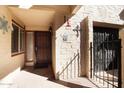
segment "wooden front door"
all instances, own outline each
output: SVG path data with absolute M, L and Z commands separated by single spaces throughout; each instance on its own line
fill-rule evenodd
M 50 62 L 51 64 L 51 32 L 35 32 L 35 47 L 36 61 L 35 67 L 47 67 Z

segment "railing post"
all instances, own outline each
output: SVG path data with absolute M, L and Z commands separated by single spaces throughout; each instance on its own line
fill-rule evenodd
M 79 55 L 79 50 L 77 50 L 77 57 L 78 69 L 78 78 L 80 75 L 80 66 Z
M 74 57 L 72 58 L 70 58 L 70 62 L 66 62 L 65 66 L 66 65 L 65 67 L 64 65 L 64 69 L 62 66 L 62 70 L 59 74 L 59 76 L 63 75 L 63 78 L 67 78 L 67 80 L 70 76 L 70 78 L 74 77 L 74 78 L 78 76 L 79 76 L 80 68 L 80 62 L 79 57 L 80 59 L 79 51 L 79 49 L 77 54 L 74 53 Z M 69 70 L 70 70 L 70 71 L 69 72 Z M 72 75 L 73 75 L 73 76 L 72 77 Z
M 90 78 L 92 78 L 92 69 L 93 71 L 92 66 L 92 42 L 90 42 Z
M 121 39 L 119 39 L 119 40 L 118 44 L 119 42 L 118 47 L 119 45 L 118 49 L 119 53 L 118 54 L 119 58 L 118 59 L 119 64 L 118 65 L 118 87 L 121 88 L 122 87 L 122 83 L 121 72 L 121 47 L 122 49 L 121 44 Z

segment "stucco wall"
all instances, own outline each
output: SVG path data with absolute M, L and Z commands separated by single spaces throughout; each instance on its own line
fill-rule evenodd
M 122 57 L 121 62 L 122 62 L 121 65 L 122 69 L 121 67 L 122 73 L 122 87 L 124 87 L 124 29 L 121 29 L 119 34 L 121 39 L 121 48 L 122 46 L 121 51 L 121 59 Z
M 32 32 L 27 32 L 26 35 L 27 33 L 26 38 L 26 50 L 27 48 L 26 53 L 26 61 L 34 61 L 34 33 Z
M 35 27 L 31 26 L 31 27 L 28 26 L 27 25 L 25 29 L 31 31 L 48 31 L 48 28 L 50 27 L 44 26 L 33 26 Z
M 7 30 L 9 31 L 3 34 L 3 31 L 4 30 L 0 29 L 0 79 L 4 77 L 15 70 L 16 69 L 23 66 L 24 62 L 24 54 L 19 55 L 15 56 L 12 57 L 11 54 L 11 28 L 12 18 L 11 14 L 6 6 L 0 6 L 0 14 L 1 18 L 3 16 L 5 16 L 6 20 L 10 23 L 8 23 L 10 26 L 11 27 Z

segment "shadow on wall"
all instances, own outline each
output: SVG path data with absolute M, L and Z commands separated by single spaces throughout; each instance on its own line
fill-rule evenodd
M 120 19 L 124 20 L 124 8 L 119 15 L 120 17 Z

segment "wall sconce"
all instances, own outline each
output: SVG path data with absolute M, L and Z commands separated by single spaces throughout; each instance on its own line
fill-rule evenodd
M 50 32 L 52 32 L 52 26 L 50 26 L 49 29 Z
M 71 26 L 69 20 L 67 20 L 67 23 L 65 29 L 67 30 L 71 30 Z
M 70 19 L 65 16 L 64 17 L 64 22 L 66 22 L 65 30 L 66 29 L 67 30 L 71 30 L 71 25 L 69 20 Z M 76 36 L 79 37 L 79 31 L 81 31 L 80 27 L 79 26 L 78 24 L 74 30 L 73 28 L 74 33 L 76 31 L 77 32 Z M 65 36 L 66 38 L 68 37 L 66 36 Z M 65 38 L 65 40 L 66 40 L 66 39 Z
M 67 30 L 71 30 L 71 26 L 70 21 L 68 17 L 64 16 L 64 22 L 66 22 L 65 30 L 66 29 Z
M 79 35 L 79 31 L 81 31 L 80 27 L 79 26 L 78 24 L 74 30 L 73 28 L 74 33 L 76 31 L 77 32 L 76 36 L 78 37 Z
M 65 33 L 63 35 L 63 41 L 68 41 L 68 35 L 69 34 Z

